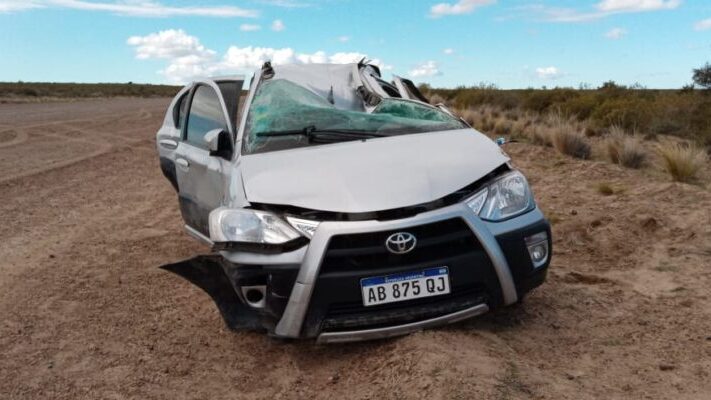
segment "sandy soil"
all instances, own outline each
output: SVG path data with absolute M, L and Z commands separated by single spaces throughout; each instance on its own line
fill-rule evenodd
M 575 160 L 556 155 L 551 149 L 512 143 L 507 150 L 530 178 L 540 204 L 554 224 L 555 254 L 548 281 L 518 306 L 449 327 L 384 341 L 340 346 L 317 346 L 309 342 L 282 343 L 258 334 L 228 332 L 208 296 L 181 278 L 157 268 L 207 250 L 182 232 L 175 194 L 159 172 L 153 136 L 161 121 L 168 99 L 117 99 L 61 103 L 0 105 L 0 399 L 49 398 L 57 399 L 186 398 L 429 398 L 711 399 L 711 194 L 707 188 L 672 183 L 654 172 L 625 170 L 603 162 Z M 605 197 L 595 189 L 601 181 L 611 184 L 617 193 Z

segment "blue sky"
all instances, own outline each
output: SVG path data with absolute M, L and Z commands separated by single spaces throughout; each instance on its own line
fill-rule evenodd
M 205 74 L 249 73 L 268 58 L 276 63 L 297 62 L 350 62 L 366 55 L 382 66 L 386 76 L 395 73 L 440 87 L 492 83 L 504 88 L 576 86 L 583 82 L 595 86 L 608 79 L 627 84 L 639 83 L 651 88 L 677 88 L 690 82 L 691 69 L 711 61 L 711 0 L 391 0 L 203 0 L 0 0 L 0 81 L 119 82 L 180 83 Z

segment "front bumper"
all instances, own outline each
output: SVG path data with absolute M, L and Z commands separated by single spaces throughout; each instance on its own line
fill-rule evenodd
M 539 209 L 506 221 L 495 223 L 482 221 L 462 203 L 399 220 L 385 221 L 322 222 L 307 245 L 292 252 L 275 255 L 228 252 L 220 253 L 227 262 L 223 266 L 237 293 L 242 293 L 241 288 L 264 284 L 267 300 L 255 311 L 261 316 L 264 328 L 274 336 L 285 338 L 316 338 L 320 342 L 342 342 L 389 337 L 469 318 L 499 306 L 513 304 L 544 281 L 550 258 L 550 228 Z M 375 235 L 444 223 L 459 221 L 471 235 L 456 242 L 441 243 L 422 257 L 398 260 L 392 258 L 364 258 L 351 262 L 333 263 L 330 254 L 339 251 L 328 248 L 340 238 L 368 234 Z M 450 268 L 454 293 L 445 296 L 364 309 L 360 303 L 359 280 L 364 277 L 419 269 L 447 264 Z M 534 268 L 523 238 L 543 231 L 548 234 L 549 256 L 544 265 Z M 462 243 L 467 243 L 470 248 L 462 248 Z

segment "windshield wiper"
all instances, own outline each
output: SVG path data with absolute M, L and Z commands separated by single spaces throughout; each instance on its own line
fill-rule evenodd
M 305 136 L 311 140 L 328 140 L 359 139 L 380 137 L 389 136 L 382 133 L 345 129 L 318 129 L 312 125 L 301 129 L 291 130 L 259 132 L 255 136 L 264 137 L 275 137 L 300 135 Z

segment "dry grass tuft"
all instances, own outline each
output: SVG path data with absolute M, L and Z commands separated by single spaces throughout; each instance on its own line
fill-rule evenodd
M 435 93 L 430 96 L 429 99 L 430 104 L 434 105 L 441 104 L 445 104 L 446 101 L 444 97 L 440 96 L 440 95 Z
M 614 194 L 615 192 L 611 185 L 607 183 L 603 182 L 601 182 L 596 186 L 596 190 L 601 194 L 607 196 Z
M 595 137 L 600 135 L 600 131 L 594 127 L 587 125 L 584 128 L 583 132 L 585 136 L 589 138 L 591 137 Z
M 511 134 L 512 130 L 512 125 L 513 125 L 511 121 L 505 118 L 498 118 L 495 123 L 493 129 L 493 133 L 497 135 L 506 136 Z
M 641 141 L 636 137 L 626 135 L 618 131 L 611 134 L 606 143 L 607 153 L 610 161 L 628 168 L 638 169 L 644 166 L 648 160 L 648 155 Z
M 580 131 L 574 121 L 564 118 L 559 115 L 554 115 L 548 120 L 551 126 L 549 134 L 550 141 L 555 149 L 562 153 L 576 158 L 585 159 L 589 159 L 591 155 L 591 147 L 584 135 Z
M 557 130 L 552 131 L 551 138 L 551 142 L 553 143 L 553 147 L 563 154 L 582 159 L 589 159 L 591 154 L 591 147 L 586 141 L 584 136 L 576 131 L 572 131 L 556 129 Z
M 538 126 L 534 126 L 529 129 L 530 138 L 532 143 L 537 145 L 541 145 L 549 147 L 553 145 L 548 131 L 545 130 Z
M 707 155 L 703 149 L 695 145 L 684 145 L 668 142 L 657 147 L 657 150 L 662 159 L 662 164 L 664 168 L 672 177 L 674 181 L 683 182 L 693 182 L 699 178 L 699 173 L 707 164 Z
M 460 116 L 465 121 L 470 125 L 473 127 L 477 127 L 476 126 L 480 120 L 477 112 L 471 109 L 462 109 L 458 110 L 455 110 L 456 115 Z
M 623 137 L 626 135 L 626 131 L 621 127 L 618 125 L 612 125 L 608 130 L 609 135 L 615 137 Z

